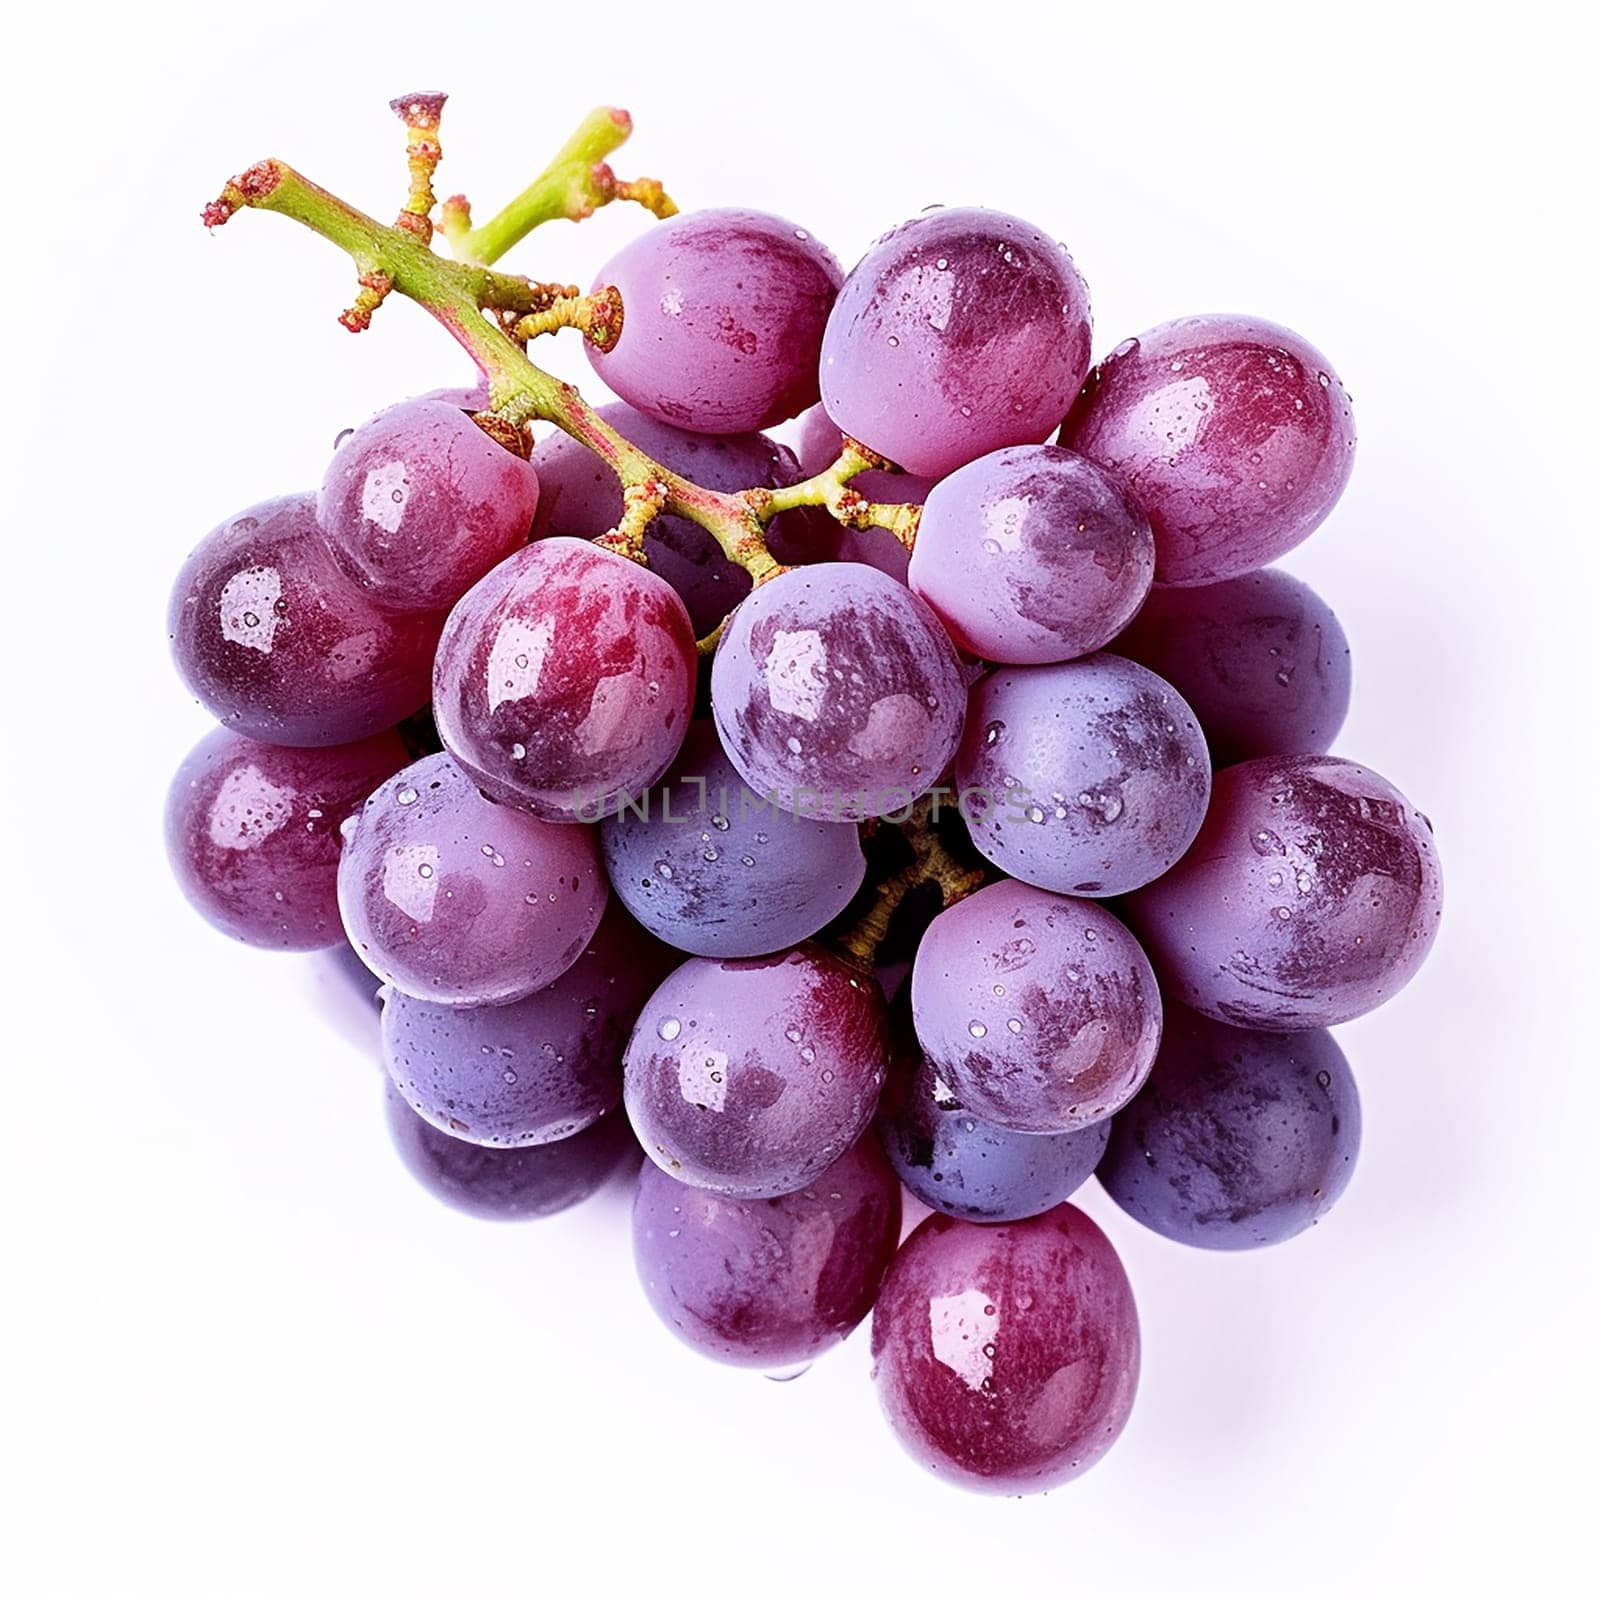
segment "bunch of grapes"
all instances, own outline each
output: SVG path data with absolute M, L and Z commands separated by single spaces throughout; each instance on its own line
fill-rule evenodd
M 839 1343 L 870 1313 L 876 1385 L 891 1426 L 922 1463 L 962 1484 L 1010 1493 L 1052 1487 L 1097 1461 L 1127 1421 L 1140 1367 L 1134 1294 L 1110 1240 L 1070 1199 L 1092 1174 L 1130 1218 L 1183 1245 L 1236 1250 L 1284 1241 L 1321 1219 L 1349 1182 L 1361 1124 L 1352 1072 L 1327 1029 L 1381 1005 L 1418 970 L 1441 916 L 1440 870 L 1428 820 L 1380 775 L 1329 751 L 1349 703 L 1349 654 L 1334 613 L 1302 583 L 1268 566 L 1324 521 L 1352 470 L 1352 411 L 1329 361 L 1293 332 L 1247 316 L 1191 316 L 1120 342 L 1093 368 L 1088 293 L 1068 251 L 1040 226 L 986 209 L 934 209 L 886 233 L 848 273 L 805 227 L 752 210 L 676 213 L 656 184 L 623 185 L 579 140 L 571 215 L 612 198 L 644 199 L 663 218 L 606 265 L 589 295 L 499 273 L 489 263 L 529 215 L 474 231 L 461 200 L 442 210 L 459 263 L 431 252 L 437 104 L 408 98 L 414 194 L 395 229 L 369 222 L 275 162 L 235 180 L 207 217 L 278 207 L 350 247 L 364 266 L 356 326 L 396 287 L 439 315 L 481 361 L 485 386 L 400 401 L 343 437 L 319 486 L 229 516 L 191 554 L 174 588 L 169 625 L 181 677 L 221 724 L 182 763 L 167 804 L 170 856 L 187 896 L 217 927 L 263 949 L 353 948 L 380 996 L 390 1126 L 407 1165 L 449 1203 L 495 1219 L 544 1215 L 579 1201 L 642 1149 L 632 1229 L 648 1302 L 688 1345 L 719 1362 L 786 1373 Z M 526 359 L 531 339 L 575 328 L 619 402 L 596 413 Z M 902 1242 L 903 1192 L 928 1213 Z M 799 454 L 765 431 L 798 420 Z

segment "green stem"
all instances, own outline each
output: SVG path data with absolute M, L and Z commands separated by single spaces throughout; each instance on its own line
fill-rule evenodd
M 601 106 L 589 114 L 546 168 L 531 184 L 487 222 L 475 228 L 460 226 L 460 211 L 447 211 L 444 227 L 457 258 L 485 265 L 493 263 L 537 226 L 554 219 L 580 220 L 615 198 L 636 198 L 660 215 L 670 215 L 675 208 L 655 184 L 619 185 L 604 159 L 622 145 L 632 131 L 632 121 L 627 111 Z
M 709 490 L 661 466 L 608 425 L 575 389 L 533 364 L 518 343 L 484 313 L 485 309 L 538 311 L 549 305 L 549 287 L 439 255 L 406 230 L 382 225 L 277 160 L 259 164 L 229 184 L 203 215 L 209 226 L 218 226 L 243 207 L 285 215 L 346 250 L 362 275 L 382 272 L 395 290 L 423 306 L 470 353 L 489 381 L 492 409 L 517 426 L 535 418 L 550 422 L 609 462 L 625 488 L 661 488 L 660 508 L 689 518 L 712 534 L 726 554 L 761 583 L 784 570 L 766 548 L 761 517 L 747 498 Z

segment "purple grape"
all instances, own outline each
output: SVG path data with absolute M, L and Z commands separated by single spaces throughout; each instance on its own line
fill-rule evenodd
M 305 951 L 344 945 L 336 894 L 341 825 L 382 781 L 405 765 L 409 757 L 399 737 L 390 731 L 356 743 L 308 750 L 263 744 L 222 728 L 202 738 L 178 769 L 167 795 L 165 821 L 167 849 L 174 874 L 186 897 L 209 923 L 243 942 L 264 948 Z
M 1043 442 L 1065 416 L 1089 367 L 1091 334 L 1087 290 L 1065 248 L 1025 221 L 991 210 L 958 208 L 930 210 L 884 235 L 849 274 L 828 321 L 821 356 L 822 399 L 829 415 L 848 435 L 912 473 L 937 477 L 1004 446 Z
M 1350 698 L 1350 650 L 1336 615 L 1309 587 L 1281 570 L 1268 569 L 1203 587 L 1155 589 L 1130 627 L 1114 642 L 1117 652 L 1150 667 L 1182 693 L 1202 724 L 1215 766 L 1260 756 L 1324 753 L 1343 724 Z
M 679 1182 L 647 1162 L 640 1172 L 633 1213 L 634 1254 L 640 1279 L 655 1312 L 684 1342 L 707 1357 L 734 1365 L 774 1369 L 809 1361 L 843 1340 L 869 1312 L 899 1242 L 901 1203 L 899 1185 L 874 1140 L 865 1137 L 798 1192 L 767 1199 L 734 1199 Z
M 915 1046 L 892 1069 L 880 1104 L 877 1129 L 889 1159 L 902 1183 L 922 1203 L 943 1214 L 977 1222 L 1006 1222 L 1039 1215 L 1071 1196 L 1093 1172 L 1103 1153 L 1112 1126 L 1110 1118 L 1061 1134 L 1016 1133 L 976 1118 Z
M 663 466 L 706 488 L 730 493 L 756 487 L 782 488 L 802 476 L 791 451 L 759 433 L 719 437 L 669 426 L 620 402 L 599 408 L 601 418 Z M 644 543 L 649 569 L 668 582 L 684 601 L 697 635 L 709 634 L 750 590 L 749 573 L 727 557 L 711 534 L 685 517 L 661 513 L 648 524 Z M 534 524 L 535 536 L 555 534 L 588 539 L 599 537 L 616 526 L 623 509 L 622 491 L 615 471 L 590 449 L 558 431 L 537 445 L 532 459 L 540 478 L 540 505 Z
M 998 451 L 958 469 L 936 487 L 923 510 L 910 567 L 910 586 L 934 608 L 957 645 L 978 657 L 1014 665 L 1063 661 L 1100 648 L 1131 620 L 1149 589 L 1154 566 L 1154 547 L 1147 519 L 1115 479 L 1089 460 L 1050 445 L 1028 445 Z
M 988 886 L 937 915 L 923 937 L 912 971 L 911 998 L 917 1037 L 931 1065 L 973 1115 L 1018 1133 L 1059 1133 L 1091 1124 L 1117 1110 L 1136 1092 L 1150 1070 L 1161 1032 L 1161 1000 L 1150 964 L 1128 929 L 1102 907 L 1005 880 Z
M 539 495 L 539 479 L 532 466 L 491 439 L 458 407 L 440 399 L 399 402 L 365 423 L 340 445 L 325 475 L 317 503 L 318 518 L 336 563 L 383 608 L 402 612 L 442 613 L 495 565 L 528 540 Z
M 909 591 L 873 568 L 847 563 L 825 563 L 788 572 L 758 588 L 730 619 L 712 664 L 712 708 L 725 750 L 747 784 L 789 811 L 834 821 L 857 821 L 901 809 L 938 782 L 959 741 L 967 696 L 957 653 L 930 608 Z
M 1212 778 L 1205 741 L 1192 712 L 1172 687 L 1142 666 L 1102 652 L 1065 664 L 994 670 L 971 691 L 966 728 L 955 763 L 961 807 L 978 850 L 1004 872 L 1045 889 L 1098 897 L 1122 894 L 1159 876 L 1183 855 L 1204 819 Z
M 1265 1033 L 1241 1030 L 1172 1006 L 1152 1075 L 1135 1099 L 1113 1119 L 1110 1143 L 1098 1173 L 1102 1186 L 1125 1211 L 1158 1233 L 1177 1242 L 1213 1249 L 1244 1249 L 1281 1242 L 1315 1224 L 1348 1186 L 1360 1140 L 1360 1110 L 1355 1082 L 1342 1052 L 1328 1032 Z
M 1241 316 L 1209 315 L 1171 321 L 1121 345 L 1093 371 L 1061 433 L 1060 442 L 1122 475 L 1149 517 L 1155 535 L 1158 583 L 1180 585 L 1205 584 L 1263 567 L 1300 543 L 1318 527 L 1338 499 L 1350 475 L 1356 436 L 1349 399 L 1326 358 L 1299 336 L 1270 322 Z
M 861 886 L 867 866 L 855 828 L 792 816 L 747 788 L 726 756 L 709 721 L 696 721 L 667 779 L 635 808 L 607 819 L 600 830 L 604 860 L 616 895 L 645 927 L 672 946 L 702 956 L 745 957 L 771 953 L 810 938 L 845 909 Z
M 872 1118 L 886 1069 L 887 1040 L 883 1001 L 874 981 L 817 946 L 807 945 L 777 956 L 741 961 L 688 960 L 667 978 L 643 1009 L 625 1056 L 625 1102 L 636 1133 L 651 1160 L 676 1179 L 728 1195 L 752 1199 L 790 1193 L 812 1182 L 855 1142 Z
M 1125 1270 L 1104 1233 L 1076 1207 L 1063 1204 L 1037 1218 L 985 1227 L 932 1214 L 914 1231 L 895 1258 L 880 1292 L 871 1325 L 874 1377 L 885 1414 L 904 1447 L 927 1468 L 968 1488 L 1010 1495 L 1047 1490 L 1087 1470 L 1109 1449 L 1129 1417 L 1138 1381 L 1140 1346 L 1137 1312 Z
M 306 493 L 264 502 L 216 527 L 193 552 L 180 572 L 170 600 L 168 623 L 176 665 L 187 686 L 217 719 L 241 734 L 272 743 L 304 747 L 350 743 L 380 733 L 425 704 L 440 618 L 387 616 L 337 570 L 316 522 L 314 497 Z
M 1245 1028 L 1291 1031 L 1336 1025 L 1370 1011 L 1397 993 L 1414 976 L 1430 949 L 1442 913 L 1442 879 L 1430 823 L 1396 789 L 1375 773 L 1346 759 L 1312 755 L 1263 758 L 1220 770 L 1205 824 L 1185 859 L 1168 875 L 1131 898 L 1125 908 L 1169 994 L 1209 1016 Z
M 381 979 L 412 997 L 457 1006 L 505 1004 L 551 984 L 574 964 L 594 935 L 606 905 L 607 890 L 592 829 L 544 823 L 522 812 L 489 802 L 448 755 L 432 755 L 412 764 L 375 791 L 347 832 L 338 872 L 339 905 L 350 942 Z
M 666 771 L 682 742 L 692 710 L 698 665 L 695 637 L 681 599 L 663 580 L 623 557 L 572 538 L 548 538 L 517 552 L 469 591 L 450 613 L 438 649 L 434 681 L 434 709 L 440 738 L 487 794 L 550 821 L 598 820 L 622 802 L 640 795 Z
M 384 1067 L 412 1110 L 443 1132 L 473 1144 L 515 1148 L 567 1139 L 621 1103 L 623 1048 L 640 1009 L 674 958 L 612 905 L 582 955 L 550 984 L 525 998 L 502 1005 L 473 1006 L 441 1005 L 391 989 L 385 993 L 382 1030 Z
M 620 338 L 609 352 L 585 345 L 595 372 L 627 403 L 661 421 L 702 433 L 739 434 L 772 426 L 797 415 L 818 398 L 817 363 L 824 327 L 843 276 L 836 259 L 804 230 L 777 216 L 749 210 L 715 209 L 679 215 L 638 236 L 610 260 L 595 281 L 595 290 L 611 284 L 621 291 L 625 313 Z
M 638 1149 L 625 1118 L 617 1111 L 570 1138 L 549 1144 L 516 1148 L 490 1148 L 449 1137 L 415 1114 L 390 1085 L 386 1095 L 386 1113 L 391 1137 L 406 1167 L 421 1184 L 447 1205 L 481 1219 L 512 1221 L 546 1217 L 568 1209 L 593 1195 Z

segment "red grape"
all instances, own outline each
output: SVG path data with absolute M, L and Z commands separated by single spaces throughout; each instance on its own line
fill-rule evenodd
M 720 1362 L 772 1370 L 806 1362 L 843 1340 L 869 1311 L 898 1244 L 901 1218 L 900 1186 L 874 1140 L 866 1136 L 799 1191 L 770 1199 L 736 1199 L 678 1182 L 647 1162 L 640 1173 L 633 1214 L 634 1253 L 640 1279 L 656 1313 L 692 1348 Z
M 959 740 L 967 699 L 957 653 L 930 608 L 905 588 L 875 569 L 850 563 L 824 563 L 795 569 L 759 587 L 731 616 L 712 664 L 712 708 L 724 747 L 747 784 L 789 811 L 839 822 L 889 814 L 910 804 L 939 780 Z
M 1171 686 L 1141 666 L 1104 652 L 1064 664 L 994 670 L 971 691 L 965 733 L 955 762 L 962 810 L 978 850 L 1003 871 L 1028 883 L 1065 893 L 1096 896 L 1119 895 L 1156 878 L 1182 856 L 1204 819 L 1212 777 L 1204 738 L 1191 711 Z
M 573 965 L 536 993 L 503 1005 L 456 1006 L 415 999 L 396 989 L 386 990 L 382 1023 L 385 1068 L 412 1109 L 443 1132 L 470 1143 L 506 1147 L 544 1144 L 568 1138 L 621 1102 L 623 1045 L 643 1003 L 674 962 L 672 956 L 614 905 L 608 907 L 595 935 Z
M 337 569 L 317 525 L 312 495 L 293 495 L 262 503 L 216 527 L 194 550 L 178 576 L 169 607 L 169 632 L 178 669 L 188 687 L 219 720 L 242 734 L 280 745 L 313 746 L 350 743 L 391 727 L 425 704 L 440 618 L 385 614 Z
M 1183 585 L 1204 584 L 1263 567 L 1306 539 L 1331 511 L 1350 475 L 1356 438 L 1350 402 L 1326 358 L 1295 333 L 1260 319 L 1212 314 L 1173 321 L 1123 343 L 1093 371 L 1061 434 L 1060 442 L 1121 474 L 1148 515 L 1155 535 L 1158 583 Z
M 1087 291 L 1065 248 L 1028 223 L 1000 212 L 958 208 L 930 210 L 883 235 L 849 274 L 828 322 L 822 346 L 822 397 L 829 416 L 850 436 L 909 472 L 937 477 L 1006 445 L 1042 442 L 1066 414 L 1090 364 L 1090 327 Z
M 1173 871 L 1130 898 L 1126 910 L 1168 992 L 1208 1016 L 1243 1027 L 1285 1031 L 1331 1026 L 1368 1012 L 1397 993 L 1418 970 L 1436 934 L 1442 906 L 1442 880 L 1430 823 L 1387 781 L 1354 762 L 1327 756 L 1264 757 L 1219 771 L 1205 824 L 1185 858 Z
M 958 469 L 934 488 L 923 510 L 910 567 L 910 584 L 940 615 L 958 646 L 984 659 L 1016 665 L 1064 661 L 1102 647 L 1130 621 L 1150 588 L 1155 550 L 1148 522 L 1121 484 L 1094 463 L 1055 446 L 1031 445 L 996 451 Z
M 889 1269 L 871 1323 L 874 1374 L 884 1411 L 901 1442 L 924 1466 L 969 1488 L 1012 1494 L 1047 1490 L 1090 1468 L 1114 1442 L 1131 1411 L 1138 1379 L 1140 1346 L 1137 1313 L 1125 1270 L 1103 1232 L 1077 1208 L 1065 1203 L 1034 1219 L 985 1227 L 932 1214 L 910 1236 Z
M 739 1197 L 767 1197 L 794 1192 L 813 1181 L 858 1138 L 873 1116 L 888 1060 L 883 1000 L 874 980 L 817 946 L 807 945 L 780 955 L 748 960 L 690 959 L 670 975 L 644 1007 L 625 1056 L 625 1099 L 630 1119 L 647 1155 L 667 1173 L 685 1182 Z
M 736 434 L 769 427 L 795 416 L 818 399 L 817 363 L 824 325 L 843 276 L 834 257 L 802 228 L 768 213 L 719 208 L 679 215 L 637 236 L 603 267 L 594 288 L 613 285 L 621 291 L 625 313 L 620 339 L 608 353 L 586 345 L 594 370 L 624 401 L 664 422 L 703 433 Z
M 596 820 L 646 791 L 669 767 L 687 731 L 697 675 L 696 642 L 684 604 L 666 582 L 626 558 L 577 539 L 547 538 L 516 553 L 471 589 L 452 610 L 440 642 L 435 670 L 434 707 L 440 738 L 487 794 L 551 821 Z
M 1150 1070 L 1161 1031 L 1161 1004 L 1154 973 L 1136 940 L 1113 915 L 1094 904 L 1007 881 L 990 885 L 935 916 L 924 936 L 913 966 L 911 994 L 917 1036 L 929 1061 L 973 1115 L 1007 1129 L 1033 1134 L 1060 1133 L 1093 1123 L 1115 1111 L 1134 1094 Z
M 1132 624 L 1114 642 L 1115 651 L 1154 670 L 1183 695 L 1201 723 L 1215 766 L 1259 756 L 1312 754 L 1327 751 L 1342 726 L 1351 696 L 1350 650 L 1336 615 L 1308 586 L 1281 570 L 1268 569 L 1203 587 L 1154 589 Z
M 461 409 L 442 400 L 419 399 L 393 405 L 355 430 L 336 450 L 318 496 L 318 517 L 332 553 L 344 572 L 386 610 L 433 613 L 446 611 L 470 586 L 530 537 L 540 484 L 532 466 L 491 439 Z
M 405 765 L 409 756 L 400 738 L 390 731 L 353 744 L 307 749 L 265 745 L 222 728 L 203 738 L 181 764 L 168 792 L 165 823 L 168 854 L 175 876 L 192 905 L 214 926 L 253 946 L 293 950 L 336 948 L 346 944 L 336 901 L 341 825 L 382 781 Z
M 488 801 L 448 755 L 433 755 L 407 767 L 375 792 L 349 828 L 339 866 L 339 903 L 349 940 L 378 976 L 411 996 L 448 1005 L 504 1004 L 552 983 L 578 959 L 600 922 L 608 893 L 591 828 L 554 825 Z

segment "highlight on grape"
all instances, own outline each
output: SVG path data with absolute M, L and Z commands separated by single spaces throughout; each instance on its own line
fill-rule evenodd
M 1183 1246 L 1233 1251 L 1283 1242 L 1323 1219 L 1352 1179 L 1361 1123 L 1356 1074 L 1328 1029 L 1380 1006 L 1416 974 L 1439 927 L 1443 888 L 1431 824 L 1390 781 L 1332 749 L 1350 703 L 1349 645 L 1328 602 L 1271 563 L 1319 528 L 1353 470 L 1351 405 L 1330 360 L 1298 334 L 1255 317 L 1192 315 L 1114 342 L 1097 365 L 1085 277 L 1051 227 L 984 208 L 935 208 L 889 229 L 848 271 L 806 224 L 756 210 L 680 210 L 658 180 L 620 178 L 609 161 L 633 126 L 621 110 L 592 112 L 528 189 L 487 218 L 435 193 L 443 94 L 402 96 L 408 187 L 395 222 L 380 223 L 275 159 L 242 171 L 202 213 L 212 229 L 251 209 L 290 218 L 350 256 L 357 284 L 341 323 L 365 332 L 395 294 L 419 304 L 475 359 L 479 383 L 400 399 L 340 438 L 321 484 L 225 516 L 180 567 L 168 619 L 179 676 L 219 723 L 179 765 L 165 813 L 172 870 L 195 908 L 224 933 L 264 949 L 342 951 L 382 1007 L 383 1114 L 403 1164 L 447 1205 L 500 1222 L 564 1211 L 624 1171 L 635 1185 L 633 1253 L 645 1300 L 683 1343 L 712 1360 L 787 1377 L 870 1321 L 875 1384 L 888 1425 L 918 1462 L 957 1485 L 1014 1495 L 1063 1484 L 1109 1451 L 1134 1405 L 1142 1353 L 1134 1291 L 1111 1238 L 1072 1202 L 1092 1176 L 1129 1219 Z M 543 223 L 630 203 L 653 217 L 584 289 L 503 270 L 500 258 Z M 618 401 L 597 409 L 533 359 L 548 337 L 577 337 Z M 929 1212 L 902 1240 L 903 1193 Z

